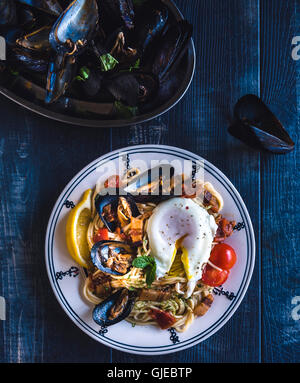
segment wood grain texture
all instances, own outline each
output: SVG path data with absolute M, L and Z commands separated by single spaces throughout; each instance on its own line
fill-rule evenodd
M 299 148 L 298 141 L 300 102 L 299 63 L 291 60 L 291 38 L 299 34 L 299 0 L 177 0 L 176 3 L 186 17 L 194 26 L 194 39 L 197 56 L 197 66 L 193 82 L 185 97 L 171 111 L 150 122 L 126 128 L 106 129 L 95 129 L 64 125 L 32 114 L 2 97 L 0 101 L 0 293 L 7 300 L 7 321 L 0 321 L 0 362 L 166 362 L 170 363 L 195 362 L 291 362 L 299 360 L 299 322 L 291 319 L 291 298 L 299 294 L 299 267 L 297 261 L 299 230 L 299 210 L 295 204 L 299 195 Z M 163 144 L 177 146 L 199 154 L 217 166 L 233 182 L 247 205 L 255 229 L 257 250 L 255 271 L 247 293 L 238 310 L 222 329 L 206 341 L 185 351 L 159 357 L 142 357 L 112 350 L 91 339 L 77 328 L 64 313 L 55 298 L 47 278 L 44 261 L 44 244 L 46 227 L 53 205 L 64 187 L 77 172 L 94 159 L 112 150 L 136 144 Z M 296 144 L 296 150 L 287 156 L 275 156 L 250 149 L 227 133 L 233 106 L 238 99 L 247 92 L 260 95 L 287 127 Z
M 262 358 L 264 362 L 275 362 L 290 363 L 299 361 L 300 352 L 299 331 L 299 323 L 292 318 L 291 312 L 294 307 L 291 302 L 293 297 L 300 295 L 299 245 L 300 231 L 299 225 L 295 223 L 300 221 L 300 213 L 297 206 L 300 184 L 299 173 L 300 157 L 298 141 L 299 133 L 300 89 L 299 76 L 300 70 L 299 62 L 293 61 L 291 54 L 291 42 L 293 37 L 300 34 L 300 18 L 298 1 L 283 2 L 279 0 L 263 0 L 261 4 L 261 97 L 270 107 L 284 125 L 296 144 L 296 149 L 288 155 L 278 156 L 267 154 L 262 155 L 261 171 L 262 213 L 262 275 L 263 339 Z

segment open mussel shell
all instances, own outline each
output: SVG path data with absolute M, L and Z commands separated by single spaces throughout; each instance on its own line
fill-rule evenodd
M 104 224 L 111 232 L 115 231 L 117 227 L 117 222 L 116 224 L 118 213 L 119 199 L 124 198 L 128 204 L 130 211 L 132 217 L 139 217 L 140 213 L 133 197 L 133 196 L 123 190 L 114 188 L 112 189 L 108 188 L 104 191 L 106 191 L 106 195 L 98 194 L 95 199 L 95 206 L 98 213 L 101 219 Z M 108 220 L 105 216 L 105 207 L 110 205 L 110 214 L 113 220 Z
M 51 30 L 51 26 L 44 26 L 16 40 L 16 44 L 20 47 L 24 48 L 25 49 L 31 50 L 39 52 L 48 52 L 51 50 L 51 46 L 49 42 L 49 34 Z
M 152 168 L 140 174 L 133 179 L 128 181 L 126 186 L 124 186 L 124 190 L 132 195 L 135 201 L 143 203 L 150 202 L 157 203 L 167 199 L 172 198 L 177 194 L 174 194 L 174 186 L 172 182 L 174 175 L 175 170 L 173 166 L 168 164 L 163 164 Z M 181 186 L 180 189 L 181 192 Z
M 118 323 L 123 320 L 130 315 L 135 302 L 136 294 L 134 291 L 129 291 L 126 289 L 121 289 L 116 292 L 103 301 L 94 308 L 93 313 L 93 320 L 99 325 L 104 327 L 112 325 Z
M 113 256 L 116 254 L 132 254 L 133 252 L 131 247 L 123 242 L 106 240 L 95 243 L 91 250 L 91 259 L 95 267 L 96 267 L 103 272 L 108 274 L 120 276 L 126 274 L 131 266 L 131 261 L 128 265 L 128 267 L 125 273 L 118 272 L 107 266 L 107 262 L 111 256 Z
M 264 103 L 261 99 L 254 95 L 250 94 L 240 98 L 234 108 L 234 121 L 228 130 L 230 134 L 252 147 L 266 150 L 274 153 L 283 154 L 292 151 L 294 148 L 294 143 L 284 128 L 281 123 Z
M 49 41 L 55 51 L 59 53 L 77 54 L 81 53 L 86 46 L 87 42 L 90 41 L 96 29 L 99 20 L 97 0 L 78 0 L 71 3 L 61 14 L 53 26 L 49 36 Z

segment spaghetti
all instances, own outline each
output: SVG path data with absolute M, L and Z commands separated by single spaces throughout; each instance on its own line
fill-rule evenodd
M 83 289 L 83 294 L 87 301 L 97 305 L 120 289 L 134 290 L 139 292 L 132 310 L 126 320 L 134 325 L 159 325 L 153 313 L 158 312 L 168 313 L 173 319 L 172 326 L 179 332 L 185 331 L 191 324 L 196 316 L 204 315 L 209 308 L 213 300 L 212 294 L 212 287 L 198 281 L 191 295 L 186 299 L 185 294 L 187 290 L 188 279 L 182 264 L 180 251 L 178 251 L 171 268 L 165 276 L 153 281 L 151 287 L 147 289 L 145 270 L 133 266 L 123 275 L 107 274 L 93 266 L 88 271 L 88 276 L 85 281 Z M 159 203 L 148 202 L 146 203 L 136 203 L 140 214 L 137 219 L 143 222 L 142 235 L 142 240 L 139 246 L 135 247 L 136 251 L 135 257 L 147 257 L 151 255 L 151 250 L 147 233 L 148 220 Z M 87 233 L 87 241 L 91 251 L 95 243 L 95 238 L 100 229 L 105 229 L 104 222 L 100 217 L 93 202 L 92 211 L 92 218 Z M 113 232 L 108 232 L 108 239 L 112 241 L 126 242 L 130 241 L 130 235 L 132 228 L 131 221 L 120 229 L 119 227 Z M 197 197 L 192 200 L 209 212 L 214 218 L 217 224 L 222 218 L 218 211 Z M 94 201 L 98 191 L 96 186 L 92 200 Z M 214 201 L 219 201 L 222 197 L 218 193 Z M 211 184 L 208 192 L 214 193 Z M 135 171 L 130 173 L 136 178 L 137 173 Z

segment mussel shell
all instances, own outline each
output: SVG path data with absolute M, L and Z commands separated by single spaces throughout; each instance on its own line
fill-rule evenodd
M 17 20 L 16 6 L 14 1 L 10 0 L 1 0 L 0 3 L 0 26 L 4 25 L 5 26 L 12 25 L 16 24 Z
M 157 203 L 167 199 L 173 198 L 175 196 L 173 191 L 171 189 L 167 190 L 161 185 L 167 184 L 171 186 L 171 180 L 174 175 L 174 166 L 167 164 L 162 164 L 138 175 L 131 181 L 129 180 L 128 184 L 124 188 L 125 191 L 130 193 L 133 197 L 136 202 L 144 203 L 149 202 Z M 153 186 L 157 180 L 157 187 Z M 152 185 L 152 189 L 150 192 L 150 185 Z M 158 183 L 158 179 L 162 180 Z
M 76 2 L 72 2 L 61 14 L 54 25 L 49 36 L 49 40 L 54 50 L 55 50 L 59 53 L 63 53 L 70 52 L 71 47 L 67 44 L 69 40 L 74 45 L 80 41 L 83 47 L 85 47 L 87 42 L 90 41 L 95 31 L 99 19 L 98 8 L 96 0 L 77 0 Z M 77 48 L 74 54 L 78 54 L 82 52 L 82 49 Z
M 131 31 L 134 27 L 134 9 L 133 5 L 132 0 L 102 0 L 102 5 L 107 16 L 111 20 L 118 25 L 123 24 Z
M 155 49 L 155 56 L 153 62 L 152 68 L 152 72 L 163 82 L 163 79 L 171 70 L 174 67 L 178 64 L 185 53 L 192 34 L 193 29 L 191 24 L 185 20 L 182 20 L 168 27 L 168 29 L 165 33 L 159 40 L 157 43 L 157 49 Z
M 63 10 L 60 5 L 58 1 L 59 0 L 16 0 L 19 2 L 33 7 L 46 12 L 50 14 L 55 16 L 59 16 L 62 12 Z
M 105 273 L 120 276 L 124 274 L 118 272 L 110 268 L 105 266 L 104 264 L 108 259 L 108 253 L 109 247 L 113 247 L 117 253 L 124 253 L 129 254 L 133 252 L 130 246 L 122 242 L 107 240 L 103 240 L 105 241 L 100 241 L 95 244 L 94 245 L 91 250 L 91 259 L 93 263 L 97 268 Z
M 48 52 L 51 50 L 51 46 L 49 42 L 49 34 L 51 30 L 51 27 L 47 26 L 45 26 L 26 35 L 21 38 L 17 39 L 16 44 L 26 49 L 41 52 Z
M 137 60 L 138 54 L 137 49 L 129 47 L 127 43 L 127 37 L 124 28 L 119 28 L 111 34 L 107 39 L 105 46 L 106 53 L 110 54 L 121 64 L 128 64 L 126 65 L 133 64 Z
M 83 90 L 85 96 L 89 99 L 93 99 L 94 97 L 98 95 L 98 94 L 102 88 L 102 84 L 103 76 L 101 72 L 96 68 L 90 68 L 89 66 L 89 74 L 87 79 L 79 80 L 78 81 L 78 87 L 82 93 Z
M 15 48 L 9 52 L 8 58 L 9 62 L 16 63 L 18 62 L 24 65 L 24 69 L 30 70 L 30 71 L 43 73 L 47 72 L 48 64 L 47 58 L 42 57 L 38 54 L 34 54 L 34 53 L 23 49 Z
M 131 211 L 133 217 L 139 217 L 140 213 L 134 199 L 132 195 L 123 191 L 116 189 L 112 189 L 106 188 L 107 195 L 102 195 L 98 194 L 95 198 L 95 206 L 99 216 L 106 227 L 113 233 L 116 229 L 116 222 L 109 222 L 105 219 L 103 215 L 103 210 L 106 205 L 111 205 L 111 209 L 115 212 L 117 217 L 117 212 L 119 197 L 125 198 L 129 204 Z
M 93 313 L 93 319 L 98 325 L 103 326 L 109 326 L 118 323 L 123 320 L 130 315 L 135 302 L 136 294 L 134 291 L 127 291 L 128 297 L 128 301 L 124 308 L 122 312 L 116 319 L 110 320 L 108 318 L 111 310 L 120 296 L 123 292 L 123 289 L 116 292 L 103 301 L 94 308 Z
M 280 122 L 259 97 L 249 94 L 239 99 L 234 108 L 234 122 L 229 128 L 228 132 L 251 147 L 253 147 L 266 150 L 274 153 L 283 154 L 292 151 L 294 148 L 294 143 Z
M 46 89 L 47 91 L 45 101 L 48 104 L 55 102 L 63 95 L 69 86 L 74 76 L 76 68 L 76 63 L 74 57 L 70 56 L 62 56 L 58 55 L 55 60 L 51 62 L 48 69 L 47 84 Z
M 105 82 L 106 87 L 116 100 L 120 101 L 127 105 L 135 107 L 141 103 L 144 103 L 154 97 L 157 92 L 159 84 L 158 81 L 154 75 L 150 73 L 136 72 L 121 72 L 112 75 L 107 78 Z
M 159 6 L 153 9 L 153 5 L 147 4 L 147 2 L 145 6 L 144 4 L 140 9 L 137 16 L 136 34 L 138 37 L 137 45 L 138 45 L 141 55 L 144 55 L 145 52 L 162 33 L 167 23 L 169 15 L 168 9 L 163 4 L 159 4 Z
M 18 24 L 22 26 L 25 30 L 32 30 L 32 29 L 35 25 L 37 22 L 37 18 L 32 9 L 26 6 L 19 6 L 17 10 L 18 20 Z

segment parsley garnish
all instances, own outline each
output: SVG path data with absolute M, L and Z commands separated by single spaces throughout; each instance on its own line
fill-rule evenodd
M 156 275 L 156 264 L 154 258 L 150 256 L 141 256 L 134 259 L 133 264 L 134 267 L 143 269 L 145 270 L 147 287 L 150 287 L 155 279 Z
M 101 56 L 100 55 L 101 65 L 101 70 L 104 71 L 108 71 L 113 69 L 119 62 L 112 56 L 108 53 L 109 54 L 105 54 Z

